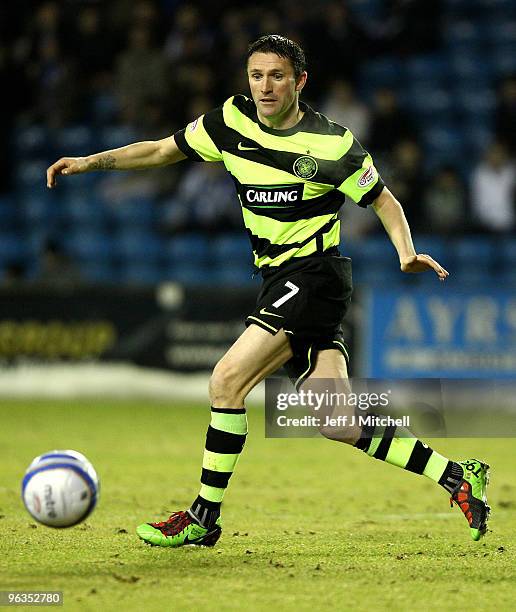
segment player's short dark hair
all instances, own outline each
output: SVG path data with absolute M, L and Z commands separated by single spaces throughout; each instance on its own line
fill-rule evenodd
M 249 45 L 246 60 L 247 63 L 251 55 L 257 52 L 266 53 L 273 53 L 283 58 L 289 59 L 293 67 L 296 80 L 306 68 L 306 60 L 305 53 L 299 44 L 283 36 L 276 34 L 269 34 L 261 37 Z

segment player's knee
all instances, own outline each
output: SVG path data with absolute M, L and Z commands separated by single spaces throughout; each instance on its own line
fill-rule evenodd
M 227 360 L 223 359 L 217 363 L 212 373 L 209 385 L 209 392 L 212 405 L 227 405 L 230 407 L 240 407 L 244 398 L 242 395 L 241 372 L 237 365 Z
M 360 436 L 360 429 L 352 426 L 346 426 L 325 424 L 321 424 L 318 429 L 321 435 L 328 439 L 351 445 L 355 444 Z

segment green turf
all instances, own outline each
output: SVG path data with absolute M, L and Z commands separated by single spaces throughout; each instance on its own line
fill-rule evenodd
M 516 525 L 515 443 L 510 439 L 429 441 L 433 447 L 455 458 L 481 457 L 491 464 L 490 502 L 493 508 L 492 532 L 478 544 L 470 540 L 468 525 L 457 508 L 450 509 L 446 493 L 431 481 L 374 460 L 355 450 L 323 439 L 282 440 L 264 439 L 262 411 L 250 409 L 250 436 L 225 500 L 223 537 L 214 549 L 159 549 L 146 546 L 133 535 L 136 524 L 166 517 L 168 511 L 186 508 L 197 493 L 204 436 L 209 416 L 207 408 L 136 402 L 0 402 L 0 589 L 64 590 L 65 610 L 330 610 L 437 610 L 468 609 L 501 611 L 513 609 L 516 593 L 515 569 Z M 102 479 L 101 503 L 85 524 L 67 530 L 54 530 L 35 524 L 21 504 L 18 487 L 25 468 L 35 455 L 54 448 L 72 448 L 85 453 L 95 465 Z

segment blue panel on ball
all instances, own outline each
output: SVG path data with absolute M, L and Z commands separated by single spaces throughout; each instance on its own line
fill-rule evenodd
M 40 461 L 52 458 L 62 458 L 71 460 L 76 461 L 81 461 L 81 459 L 70 454 L 66 453 L 47 453 L 45 454 L 40 456 L 39 461 Z

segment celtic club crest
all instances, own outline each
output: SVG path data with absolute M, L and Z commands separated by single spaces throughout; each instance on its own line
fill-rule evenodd
M 305 179 L 309 179 L 315 176 L 318 169 L 318 165 L 315 159 L 309 156 L 303 156 L 296 159 L 293 165 L 293 169 L 295 174 L 299 177 Z

